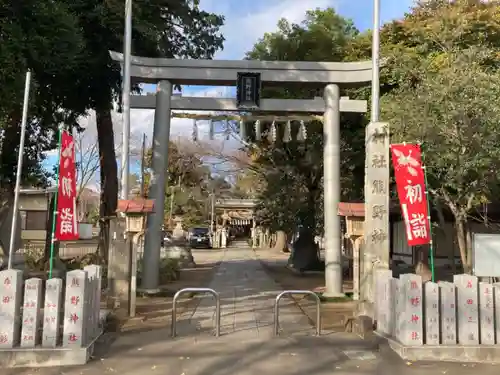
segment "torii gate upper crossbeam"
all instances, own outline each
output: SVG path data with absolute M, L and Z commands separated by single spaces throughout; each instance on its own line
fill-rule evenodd
M 261 82 L 276 82 L 282 85 L 291 84 L 310 84 L 323 85 L 327 83 L 335 83 L 350 86 L 371 81 L 372 69 L 371 61 L 351 62 L 304 62 L 237 60 L 207 60 L 151 58 L 131 56 L 131 76 L 136 77 L 138 81 L 146 83 L 155 83 L 161 80 L 167 80 L 173 84 L 188 85 L 235 86 L 237 72 L 244 72 L 261 73 Z M 123 54 L 116 52 L 110 51 L 111 58 L 118 62 L 123 63 Z

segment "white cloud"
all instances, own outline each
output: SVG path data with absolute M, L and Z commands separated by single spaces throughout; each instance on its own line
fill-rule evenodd
M 244 14 L 231 14 L 229 5 L 230 1 L 224 1 L 206 0 L 201 3 L 203 8 L 226 16 L 226 21 L 222 31 L 226 39 L 223 50 L 216 57 L 220 59 L 239 59 L 244 57 L 245 52 L 249 51 L 257 40 L 262 37 L 267 32 L 272 32 L 276 30 L 278 19 L 285 18 L 291 22 L 300 23 L 304 18 L 306 11 L 317 8 L 326 8 L 335 5 L 336 0 L 277 0 L 261 2 L 257 1 L 256 6 L 248 6 L 248 11 Z M 226 3 L 223 7 L 221 3 Z
M 131 112 L 131 134 L 136 138 L 141 137 L 144 132 L 150 140 L 153 134 L 154 114 L 154 110 L 133 109 Z M 171 122 L 170 139 L 173 140 L 179 138 L 191 137 L 193 132 L 193 127 L 194 121 L 190 119 L 172 117 Z M 206 89 L 202 89 L 195 91 L 189 90 L 188 97 L 231 97 L 231 87 L 213 87 Z M 198 121 L 198 133 L 200 139 L 208 140 L 209 136 L 209 120 Z M 120 119 L 114 120 L 114 124 L 119 123 L 118 129 L 115 130 L 115 134 L 121 133 L 122 114 L 119 114 Z M 198 111 L 175 111 L 179 113 L 186 112 L 193 114 L 207 114 L 210 112 Z
M 215 57 L 222 58 L 241 59 L 246 51 L 251 49 L 255 42 L 267 32 L 275 31 L 279 19 L 285 18 L 292 22 L 298 23 L 302 21 L 307 10 L 332 6 L 337 0 L 275 0 L 271 1 L 259 0 L 243 5 L 249 10 L 235 15 L 233 10 L 239 11 L 238 4 L 232 1 L 208 0 L 202 0 L 202 8 L 216 13 L 225 15 L 226 21 L 222 31 L 226 39 L 224 50 Z M 139 148 L 140 148 L 142 135 L 145 134 L 149 145 L 152 138 L 154 118 L 154 110 L 141 110 L 133 109 L 131 113 L 131 136 L 130 145 L 132 156 L 131 164 L 136 162 Z M 193 120 L 187 119 L 171 118 L 171 140 L 178 138 L 190 138 L 193 130 Z M 86 128 L 83 139 L 84 147 L 97 143 L 97 132 L 94 112 L 90 111 L 87 117 L 80 119 L 81 126 Z M 194 92 L 190 92 L 188 96 L 215 97 L 230 97 L 231 88 L 215 87 Z M 112 117 L 115 139 L 115 145 L 118 156 L 121 147 L 123 115 L 113 110 Z M 225 135 L 217 135 L 215 142 L 218 148 L 226 150 L 237 149 L 240 145 L 239 139 L 233 137 L 229 140 L 225 140 Z M 198 126 L 200 140 L 208 141 L 209 121 L 199 121 Z M 47 152 L 47 155 L 56 155 L 57 151 Z
M 236 4 L 230 1 L 202 0 L 203 8 L 226 16 L 226 23 L 223 29 L 223 33 L 226 39 L 225 50 L 219 57 L 241 58 L 265 32 L 275 31 L 277 23 L 280 18 L 285 18 L 292 22 L 301 22 L 307 10 L 317 8 L 324 8 L 332 5 L 334 0 L 283 0 L 265 1 L 255 7 L 247 3 L 253 11 L 235 16 L 232 12 L 231 6 Z M 132 109 L 131 114 L 131 149 L 137 149 L 140 145 L 142 134 L 146 134 L 147 139 L 151 142 L 154 119 L 154 110 L 144 110 Z M 171 139 L 174 140 L 179 137 L 191 137 L 193 129 L 193 120 L 187 119 L 171 118 Z M 193 92 L 189 90 L 189 96 L 200 97 L 230 97 L 232 88 L 228 87 L 214 87 L 207 89 L 203 89 Z M 87 127 L 86 136 L 90 142 L 97 142 L 97 134 L 95 120 L 95 114 L 91 112 L 88 117 L 81 121 L 82 126 Z M 112 115 L 115 134 L 115 141 L 117 148 L 121 144 L 123 115 L 114 111 Z M 200 139 L 207 140 L 209 131 L 209 121 L 199 121 L 198 126 Z M 232 139 L 225 148 L 237 148 L 240 143 Z M 218 137 L 220 142 L 222 137 Z
M 130 168 L 132 169 L 140 164 L 140 152 L 142 145 L 142 138 L 144 133 L 146 136 L 146 147 L 150 147 L 153 135 L 154 115 L 154 110 L 143 110 L 133 109 L 130 113 L 130 130 L 131 134 L 129 142 L 130 146 Z M 77 143 L 81 143 L 81 149 L 88 153 L 91 150 L 93 157 L 97 157 L 97 146 L 98 140 L 95 111 L 89 111 L 88 115 L 80 118 L 78 122 L 85 130 L 78 137 Z M 198 130 L 198 137 L 201 142 L 210 144 L 210 150 L 216 150 L 225 151 L 238 148 L 241 143 L 232 135 L 229 140 L 225 139 L 225 134 L 215 133 L 215 140 L 210 140 L 209 134 L 210 128 L 210 124 L 209 120 L 202 120 L 197 122 Z M 190 140 L 193 132 L 193 119 L 178 118 L 172 117 L 171 122 L 170 141 Z M 111 113 L 112 117 L 116 153 L 118 159 L 121 159 L 121 153 L 123 121 L 123 114 L 113 110 Z M 214 87 L 210 89 L 197 91 L 190 94 L 190 96 L 203 97 L 228 97 L 231 89 L 229 88 Z M 57 150 L 53 150 L 46 153 L 47 157 L 57 156 Z M 98 176 L 95 176 L 89 184 L 96 185 Z M 207 113 L 198 111 L 188 111 L 191 113 Z M 52 165 L 47 167 L 51 169 Z

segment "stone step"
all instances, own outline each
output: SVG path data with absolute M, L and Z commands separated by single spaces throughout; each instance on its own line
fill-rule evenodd
M 229 246 L 233 248 L 251 248 L 247 241 L 232 241 Z

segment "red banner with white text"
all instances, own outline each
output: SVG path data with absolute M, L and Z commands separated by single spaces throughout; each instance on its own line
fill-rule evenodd
M 61 241 L 77 240 L 79 238 L 77 221 L 76 202 L 77 195 L 76 188 L 76 176 L 75 153 L 75 147 L 72 135 L 65 131 L 62 131 L 60 144 L 59 167 L 58 186 L 57 207 L 56 226 L 55 239 Z
M 391 147 L 391 152 L 394 169 L 398 195 L 404 220 L 407 237 L 409 246 L 413 246 L 429 244 L 431 240 L 430 227 L 428 208 L 426 193 L 425 178 L 422 162 L 421 150 L 419 145 L 411 144 L 393 144 Z

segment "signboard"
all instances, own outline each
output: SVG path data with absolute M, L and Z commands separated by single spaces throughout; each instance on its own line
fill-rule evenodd
M 408 243 L 409 246 L 427 245 L 431 242 L 430 224 L 426 194 L 425 177 L 422 162 L 420 146 L 415 144 L 392 144 L 390 147 L 392 155 L 396 184 L 402 212 L 405 224 Z
M 500 277 L 500 234 L 486 233 L 473 233 L 472 236 L 473 258 L 473 274 L 480 277 Z
M 237 73 L 237 107 L 241 109 L 258 109 L 260 104 L 261 78 L 259 73 Z
M 79 238 L 78 231 L 76 205 L 76 177 L 75 154 L 75 150 L 73 138 L 68 132 L 63 131 L 61 137 L 59 164 L 59 175 L 57 201 L 57 212 L 55 238 L 59 241 L 77 240 Z

